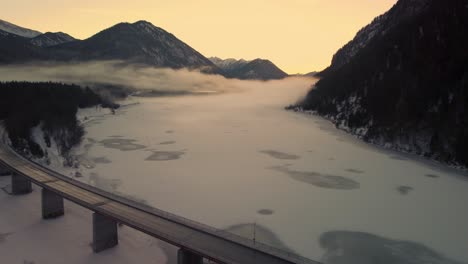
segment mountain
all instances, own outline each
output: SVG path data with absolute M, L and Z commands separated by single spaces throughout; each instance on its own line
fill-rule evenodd
M 243 60 L 229 59 L 225 60 L 215 57 L 209 59 L 223 71 L 223 75 L 228 78 L 248 79 L 255 80 L 264 80 L 283 79 L 289 75 L 280 69 L 269 60 L 257 59 L 250 61 Z
M 160 67 L 200 69 L 205 72 L 216 73 L 221 71 L 211 61 L 173 35 L 145 21 L 139 21 L 133 24 L 127 23 L 121 23 L 102 31 L 87 39 L 80 41 L 75 41 L 61 44 L 48 48 L 53 54 L 53 59 L 63 61 L 68 61 L 73 60 L 78 61 L 101 60 L 124 60 L 129 62 L 140 63 Z
M 2 30 L 9 33 L 16 34 L 16 35 L 28 38 L 32 38 L 42 34 L 43 33 L 33 30 L 32 30 L 15 25 L 6 21 L 0 19 L 0 30 Z
M 249 61 L 242 59 L 238 60 L 233 58 L 223 59 L 216 57 L 210 57 L 209 59 L 216 65 L 224 71 L 229 71 L 245 66 Z
M 295 107 L 321 115 L 331 120 L 339 127 L 357 135 L 369 142 L 390 148 L 418 154 L 445 162 L 450 164 L 468 166 L 468 48 L 468 6 L 464 0 L 399 0 L 389 11 L 359 32 L 355 38 L 335 54 L 331 66 L 322 73 L 321 79 L 302 101 Z
M 47 47 L 54 46 L 59 44 L 66 43 L 74 41 L 76 41 L 76 39 L 65 33 L 61 32 L 51 33 L 53 32 L 47 32 L 45 33 L 37 36 L 31 39 L 30 42 L 34 45 L 42 47 Z
M 0 63 L 7 63 L 24 62 L 38 60 L 42 60 L 47 59 L 47 53 L 39 47 L 32 45 L 29 38 L 27 38 L 1 30 L 0 31 Z
M 338 51 L 333 57 L 331 65 L 328 70 L 339 68 L 350 61 L 358 52 L 364 48 L 375 38 L 381 37 L 404 20 L 409 19 L 424 11 L 428 7 L 430 0 L 407 0 L 398 2 L 393 8 L 383 15 L 377 17 L 368 25 L 362 29 L 356 34 L 355 38 Z
M 217 58 L 208 59 L 170 33 L 145 21 L 139 21 L 134 23 L 121 23 L 104 30 L 85 40 L 77 40 L 63 32 L 53 33 L 49 32 L 30 38 L 9 36 L 10 40 L 6 42 L 0 42 L 0 63 L 11 63 L 43 60 L 64 62 L 79 61 L 120 60 L 131 63 L 135 63 L 159 67 L 166 67 L 176 69 L 184 68 L 201 70 L 202 72 L 220 74 L 228 78 L 265 80 L 280 79 L 289 76 L 269 60 L 256 59 L 251 61 L 230 59 L 224 60 Z M 16 42 L 19 46 L 8 44 Z

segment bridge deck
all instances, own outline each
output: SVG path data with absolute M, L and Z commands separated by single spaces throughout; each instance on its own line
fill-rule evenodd
M 21 157 L 15 153 L 8 147 L 0 143 L 0 163 L 7 167 L 12 171 L 28 178 L 37 185 L 57 193 L 67 199 L 96 212 L 109 216 L 119 222 L 132 227 L 157 238 L 179 247 L 184 248 L 216 262 L 221 263 L 256 264 L 262 263 L 275 264 L 298 263 L 318 263 L 299 256 L 279 250 L 235 236 L 224 231 L 215 229 L 156 209 L 145 206 L 115 195 L 84 184 L 52 171 Z

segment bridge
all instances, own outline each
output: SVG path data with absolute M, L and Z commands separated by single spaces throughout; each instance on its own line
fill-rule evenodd
M 4 143 L 0 143 L 0 166 L 11 173 L 11 182 L 9 193 L 13 195 L 26 194 L 32 192 L 32 183 L 41 187 L 42 215 L 43 219 L 53 219 L 64 215 L 64 198 L 93 211 L 93 219 L 92 223 L 93 235 L 92 248 L 96 253 L 118 245 L 118 224 L 124 224 L 178 247 L 178 264 L 201 264 L 206 259 L 217 263 L 248 264 L 289 264 L 293 263 L 304 264 L 318 264 L 318 263 L 300 256 L 245 238 L 154 208 L 133 201 L 96 188 L 50 170 L 36 163 L 21 156 Z

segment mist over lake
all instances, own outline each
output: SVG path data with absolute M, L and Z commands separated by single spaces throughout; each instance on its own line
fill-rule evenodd
M 205 1 L 109 1 L 5 1 L 0 19 L 0 209 L 0 263 L 46 264 L 116 264 L 139 263 L 193 264 L 468 264 L 468 83 L 468 1 L 424 0 L 385 0 Z
M 74 152 L 80 159 L 79 180 L 131 198 L 157 208 L 222 229 L 226 229 L 251 239 L 254 223 L 260 227 L 257 241 L 277 246 L 315 260 L 322 260 L 328 263 L 341 263 L 340 250 L 347 252 L 347 263 L 371 263 L 374 255 L 386 263 L 426 263 L 424 256 L 429 255 L 441 263 L 455 263 L 468 258 L 465 246 L 468 241 L 468 230 L 461 227 L 468 222 L 468 214 L 460 201 L 468 198 L 466 174 L 416 157 L 371 146 L 337 129 L 329 122 L 319 117 L 284 110 L 284 106 L 299 99 L 315 81 L 309 78 L 293 78 L 281 81 L 240 83 L 239 92 L 208 95 L 194 95 L 167 97 L 132 97 L 122 102 L 122 107 L 113 115 L 107 110 L 86 109 L 78 114 L 86 129 L 84 141 Z M 412 252 L 417 248 L 420 256 L 415 260 L 404 252 Z M 76 175 L 75 170 L 57 168 L 70 175 Z M 388 245 L 401 245 L 400 251 L 390 250 Z M 357 258 L 361 251 L 365 256 Z

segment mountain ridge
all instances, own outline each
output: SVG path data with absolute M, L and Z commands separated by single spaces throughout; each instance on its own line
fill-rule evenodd
M 242 59 L 238 60 L 231 58 L 225 60 L 215 57 L 211 57 L 210 60 L 216 65 L 224 71 L 224 76 L 228 78 L 234 78 L 248 80 L 269 80 L 282 79 L 288 77 L 289 75 L 277 67 L 275 64 L 268 60 L 258 58 L 250 61 Z
M 297 109 L 312 112 L 329 119 L 338 127 L 356 135 L 368 142 L 394 149 L 420 155 L 454 165 L 468 167 L 468 49 L 468 7 L 464 1 L 422 0 L 399 0 L 389 12 L 398 15 L 399 11 L 409 15 L 387 30 L 384 34 L 375 34 L 370 41 L 344 64 L 332 66 L 320 74 L 322 78 L 309 92 L 304 100 L 294 107 Z M 413 6 L 423 4 L 424 8 L 418 9 Z M 360 42 L 355 38 L 351 43 Z
M 428 6 L 430 0 L 402 0 L 404 1 L 399 1 L 388 11 L 381 15 L 376 17 L 372 22 L 357 32 L 354 38 L 341 48 L 333 55 L 330 67 L 325 70 L 326 71 L 334 70 L 349 62 L 349 60 L 355 56 L 360 50 L 364 48 L 376 37 L 385 35 L 385 33 L 397 24 L 404 20 L 412 17 L 425 10 Z
M 20 36 L 28 38 L 32 38 L 42 34 L 41 32 L 34 30 L 33 30 L 18 26 L 9 22 L 0 19 L 0 30 Z
M 192 69 L 200 69 L 205 72 L 212 73 L 218 73 L 219 69 L 210 61 L 198 52 L 180 40 L 172 34 L 146 21 L 138 21 L 134 23 L 119 23 L 109 28 L 105 29 L 90 37 L 84 40 L 65 43 L 57 45 L 48 49 L 54 51 L 54 59 L 61 60 L 75 60 L 79 61 L 96 60 L 113 60 L 117 59 L 131 62 L 147 64 L 153 66 L 174 68 L 176 69 L 186 67 Z
M 47 32 L 45 33 L 37 36 L 33 38 L 32 38 L 30 42 L 34 45 L 42 47 L 48 47 L 53 46 L 64 43 L 75 41 L 78 40 L 65 33 L 61 32 Z
M 122 22 L 103 30 L 84 40 L 78 40 L 63 32 L 49 33 L 39 34 L 32 38 L 27 38 L 1 30 L 0 55 L 0 63 L 20 63 L 41 61 L 58 62 L 73 62 L 99 60 L 121 60 L 130 63 L 143 64 L 156 67 L 166 67 L 175 69 L 186 68 L 207 73 L 222 74 L 221 70 L 208 59 L 172 34 L 143 20 L 132 23 Z M 14 26 L 20 27 L 9 23 Z
M 30 38 L 23 37 L 15 34 L 0 30 L 0 63 L 22 63 L 32 61 L 47 59 L 47 55 L 41 48 L 31 44 L 30 42 Z
M 43 34 L 39 33 L 35 37 L 29 38 L 10 35 L 2 37 L 10 40 L 0 44 L 0 63 L 22 63 L 30 61 L 42 61 L 71 62 L 94 61 L 115 60 L 157 67 L 166 67 L 175 69 L 186 68 L 190 70 L 198 70 L 204 73 L 219 74 L 227 78 L 233 78 L 249 80 L 263 80 L 282 79 L 289 76 L 269 60 L 257 59 L 251 61 L 230 59 L 224 60 L 217 58 L 207 58 L 172 34 L 159 27 L 155 26 L 148 21 L 140 20 L 134 23 L 122 22 L 100 31 L 87 39 L 79 40 L 63 32 L 47 32 Z M 22 28 L 17 26 L 10 23 L 13 27 Z

